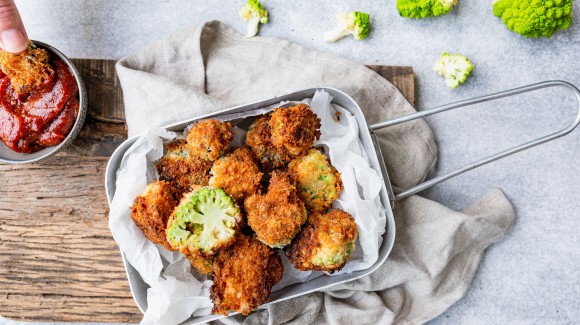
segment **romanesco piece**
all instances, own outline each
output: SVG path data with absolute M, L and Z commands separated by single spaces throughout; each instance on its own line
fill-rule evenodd
M 445 77 L 445 81 L 447 85 L 451 88 L 457 88 L 457 86 L 465 81 L 471 72 L 473 70 L 474 66 L 469 60 L 466 56 L 459 54 L 453 54 L 443 53 L 440 58 L 435 64 L 433 69 L 440 75 Z
M 334 42 L 348 35 L 353 35 L 356 40 L 361 40 L 366 38 L 369 34 L 370 20 L 370 15 L 363 12 L 353 11 L 355 12 L 346 12 L 339 14 L 339 24 L 332 30 L 324 33 L 324 41 L 329 42 Z
M 495 16 L 500 17 L 508 29 L 529 38 L 530 37 L 538 38 L 542 36 L 549 38 L 559 29 L 563 30 L 570 27 L 572 20 L 572 6 L 573 0 L 495 0 L 493 4 L 493 11 Z
M 258 0 L 248 0 L 246 4 L 240 9 L 239 13 L 241 18 L 245 21 L 247 21 L 247 32 L 245 37 L 248 38 L 255 36 L 258 32 L 259 23 L 264 24 L 268 23 L 268 12 L 262 5 Z
M 451 11 L 453 7 L 457 4 L 457 0 L 397 0 L 397 8 L 399 12 L 400 16 L 417 19 L 443 15 Z
M 185 194 L 180 203 L 175 209 L 169 221 L 166 232 L 167 240 L 172 247 L 186 255 L 191 254 L 195 255 L 200 254 L 206 256 L 215 254 L 217 250 L 225 247 L 233 242 L 236 231 L 242 219 L 239 208 L 234 200 L 221 189 L 216 189 L 209 187 L 204 187 Z

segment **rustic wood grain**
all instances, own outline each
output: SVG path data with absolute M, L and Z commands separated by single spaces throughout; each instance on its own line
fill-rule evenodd
M 0 316 L 23 321 L 106 322 L 136 323 L 140 321 L 142 316 L 132 299 L 119 251 L 108 228 L 108 207 L 104 187 L 104 174 L 108 158 L 116 148 L 127 136 L 124 120 L 122 96 L 112 60 L 98 60 L 76 59 L 75 63 L 85 81 L 89 99 L 89 112 L 85 125 L 78 138 L 58 155 L 34 164 L 24 165 L 10 165 L 0 164 Z M 399 67 L 368 66 L 393 83 L 410 102 L 414 104 L 414 79 L 412 67 Z

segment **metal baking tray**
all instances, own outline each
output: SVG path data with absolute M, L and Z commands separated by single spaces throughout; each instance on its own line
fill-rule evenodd
M 221 111 L 191 119 L 165 127 L 169 131 L 182 131 L 189 125 L 196 121 L 228 114 L 245 112 L 277 104 L 284 101 L 300 101 L 306 98 L 311 98 L 317 90 L 323 90 L 329 93 L 333 98 L 333 103 L 341 106 L 354 115 L 359 127 L 359 138 L 367 154 L 370 166 L 382 177 L 383 183 L 380 193 L 380 198 L 387 219 L 386 228 L 379 251 L 379 258 L 372 266 L 364 270 L 333 276 L 322 276 L 303 283 L 294 284 L 272 293 L 269 302 L 263 305 L 272 304 L 313 292 L 323 290 L 335 285 L 355 280 L 372 273 L 385 262 L 394 245 L 395 233 L 395 224 L 392 209 L 394 201 L 407 197 L 454 176 L 501 158 L 562 136 L 572 131 L 580 122 L 580 92 L 575 86 L 563 81 L 547 81 L 486 96 L 479 97 L 445 105 L 413 114 L 389 121 L 368 125 L 359 106 L 350 96 L 339 90 L 326 87 L 309 88 L 255 103 L 238 106 Z M 392 188 L 376 135 L 373 131 L 451 109 L 510 96 L 543 88 L 555 86 L 565 87 L 573 92 L 577 100 L 579 108 L 579 113 L 574 122 L 570 127 L 482 159 L 450 173 L 432 179 L 402 192 L 395 194 Z M 122 143 L 113 154 L 107 166 L 105 183 L 108 201 L 110 205 L 115 192 L 116 174 L 124 154 L 131 145 L 137 140 L 136 136 Z M 148 286 L 142 279 L 139 274 L 128 262 L 122 253 L 125 267 L 132 293 L 137 305 L 142 312 L 147 311 L 147 292 Z M 208 315 L 188 319 L 182 324 L 197 324 L 225 317 L 221 315 Z

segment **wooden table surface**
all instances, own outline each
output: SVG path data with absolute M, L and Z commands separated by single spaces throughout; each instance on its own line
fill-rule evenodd
M 122 94 L 112 60 L 73 59 L 84 79 L 89 97 L 89 108 L 86 122 L 78 138 L 64 150 L 55 156 L 34 164 L 18 165 L 0 164 L 0 315 L 7 318 L 24 321 L 59 322 L 139 322 L 142 317 L 132 298 L 118 248 L 108 228 L 108 206 L 104 185 L 104 178 L 107 161 L 117 146 L 125 140 L 127 135 L 124 120 Z M 414 105 L 414 77 L 412 67 L 368 66 L 393 83 Z

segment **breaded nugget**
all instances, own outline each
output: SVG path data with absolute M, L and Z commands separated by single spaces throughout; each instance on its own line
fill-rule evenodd
M 307 155 L 292 161 L 289 165 L 289 172 L 296 182 L 301 197 L 309 210 L 316 212 L 324 212 L 330 208 L 333 202 L 337 199 L 342 188 L 342 182 L 340 174 L 329 162 L 325 154 L 314 148 L 309 150 Z
M 304 204 L 299 197 L 293 181 L 287 172 L 274 171 L 272 174 L 267 194 L 263 195 L 254 195 L 247 198 L 244 205 L 247 213 L 248 224 L 255 232 L 258 239 L 267 245 L 274 248 L 279 248 L 289 244 L 294 237 L 299 231 L 302 224 L 306 221 L 307 213 Z
M 246 147 L 239 147 L 230 154 L 222 157 L 215 161 L 211 170 L 212 177 L 209 181 L 209 185 L 215 188 L 220 188 L 224 189 L 226 193 L 238 201 L 242 200 L 249 196 L 257 193 L 260 187 L 260 182 L 262 178 L 262 174 L 259 169 L 256 163 L 255 158 L 250 150 Z
M 228 311 L 237 311 L 247 316 L 260 305 L 267 302 L 273 286 L 281 280 L 284 268 L 280 256 L 272 249 L 255 239 L 240 234 L 230 249 L 219 254 L 215 260 L 214 267 L 213 283 L 210 289 L 210 297 L 215 305 L 211 313 L 226 315 Z
M 30 42 L 29 48 L 22 52 L 17 54 L 13 54 L 0 49 L 0 65 L 3 72 L 8 76 L 15 91 L 20 94 L 29 92 L 34 89 L 39 87 L 51 80 L 56 73 L 49 63 L 49 53 L 44 49 L 37 48 Z
M 308 149 L 312 147 L 314 141 L 320 137 L 320 120 L 315 113 L 311 110 L 309 106 L 305 104 L 300 104 L 287 108 L 281 108 L 275 109 L 271 116 L 269 123 L 272 133 L 272 144 L 278 148 L 283 148 L 294 158 L 299 157 L 307 153 Z
M 175 188 L 175 197 L 180 198 L 183 193 L 190 191 L 193 185 L 207 186 L 211 175 L 209 172 L 212 165 L 211 161 L 195 157 L 191 157 L 187 148 L 187 143 L 183 140 L 171 143 L 167 147 L 167 153 L 163 158 L 156 163 L 156 167 L 159 174 L 159 179 L 167 181 Z
M 166 181 L 154 181 L 147 185 L 144 191 L 138 196 L 137 196 L 131 209 L 132 210 L 131 217 L 139 229 L 143 231 L 145 237 L 154 243 L 162 245 L 170 251 L 174 250 L 167 241 L 165 232 L 168 220 L 178 202 L 173 197 L 171 193 L 171 186 Z
M 343 268 L 350 258 L 355 248 L 355 241 L 357 237 L 357 230 L 355 221 L 348 213 L 337 209 L 325 214 L 314 213 L 309 215 L 308 220 L 302 230 L 288 247 L 286 253 L 290 261 L 296 269 L 304 271 L 314 270 L 331 272 L 339 270 Z
M 246 143 L 252 150 L 252 151 L 259 160 L 263 168 L 270 170 L 275 168 L 282 167 L 292 159 L 286 151 L 284 147 L 276 148 L 272 143 L 272 135 L 269 123 L 271 114 L 268 114 L 260 117 L 255 120 L 250 127 L 246 135 Z
M 234 133 L 229 122 L 223 122 L 212 119 L 200 121 L 191 128 L 187 134 L 187 145 L 191 156 L 207 160 L 215 161 L 220 156 L 224 154 L 233 138 Z
M 167 224 L 166 234 L 168 243 L 175 249 L 186 255 L 199 256 L 209 258 L 215 255 L 221 250 L 225 249 L 234 242 L 234 236 L 238 232 L 242 218 L 239 207 L 233 199 L 227 195 L 223 189 L 216 189 L 209 187 L 204 187 L 185 194 L 171 215 Z
M 213 264 L 214 256 L 205 256 L 198 254 L 185 254 L 184 256 L 186 257 L 191 264 L 199 273 L 209 275 L 213 273 L 214 267 L 213 269 Z

